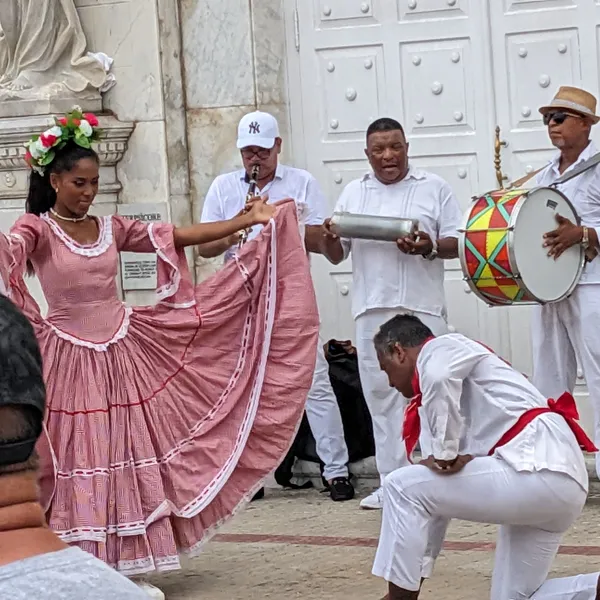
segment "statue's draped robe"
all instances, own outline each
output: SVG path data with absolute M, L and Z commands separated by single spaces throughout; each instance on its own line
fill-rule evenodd
M 73 0 L 0 0 L 0 84 L 7 85 L 13 83 L 25 87 L 40 87 L 55 83 L 61 84 L 77 95 L 91 88 L 99 89 L 106 80 L 106 74 L 101 64 L 96 59 L 86 56 L 86 39 Z

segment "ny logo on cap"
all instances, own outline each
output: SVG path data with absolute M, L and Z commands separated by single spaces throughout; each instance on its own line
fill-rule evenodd
M 249 126 L 249 133 L 252 134 L 260 134 L 260 125 L 257 121 L 253 121 Z

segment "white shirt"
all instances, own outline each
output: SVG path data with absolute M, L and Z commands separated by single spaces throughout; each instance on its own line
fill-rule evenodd
M 460 334 L 446 334 L 433 339 L 424 345 L 417 360 L 417 368 L 422 396 L 420 415 L 423 425 L 421 443 L 426 447 L 422 449 L 440 460 L 453 460 L 459 453 L 485 457 L 526 410 L 548 406 L 547 400 L 525 377 L 480 344 Z M 548 413 L 537 417 L 509 443 L 497 449 L 495 453 L 518 471 L 538 471 L 544 469 L 564 473 L 574 479 L 587 491 L 588 478 L 584 457 L 573 433 L 564 418 L 557 414 Z
M 345 257 L 352 253 L 353 283 L 352 310 L 354 319 L 369 310 L 402 308 L 406 310 L 422 312 L 445 317 L 446 307 L 444 288 L 444 261 L 440 259 L 429 261 L 420 256 L 406 255 L 399 250 L 396 243 L 357 239 L 342 239 Z M 402 181 L 389 185 L 379 182 L 372 173 L 350 183 L 344 189 L 335 207 L 335 211 L 345 211 L 357 214 L 419 219 L 419 229 L 428 233 L 434 240 L 458 236 L 457 230 L 462 220 L 460 205 L 448 183 L 436 175 L 410 166 L 408 174 Z
M 326 199 L 316 179 L 307 171 L 283 165 L 278 165 L 274 179 L 260 191 L 260 195 L 269 194 L 269 204 L 291 197 L 302 210 L 302 217 L 303 225 L 321 225 L 325 219 L 326 209 Z M 201 222 L 215 222 L 234 218 L 244 207 L 249 184 L 246 175 L 244 169 L 218 176 L 213 182 L 209 189 L 204 201 Z M 263 225 L 256 225 L 251 229 L 248 240 L 257 236 Z M 231 249 L 225 253 L 225 260 L 230 258 L 235 250 Z
M 571 202 L 581 219 L 582 225 L 595 229 L 600 239 L 600 168 L 597 166 L 557 187 Z M 561 176 L 559 171 L 560 153 L 557 154 L 545 169 L 538 174 L 535 179 L 537 185 L 547 187 Z M 581 284 L 600 283 L 600 260 L 597 256 L 591 263 L 587 263 L 579 283 Z M 574 168 L 595 154 L 598 150 L 592 141 L 581 154 L 576 162 L 564 172 L 567 173 Z

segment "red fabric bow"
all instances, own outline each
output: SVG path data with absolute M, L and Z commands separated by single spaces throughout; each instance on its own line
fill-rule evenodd
M 534 419 L 541 414 L 554 413 L 561 415 L 566 421 L 573 432 L 580 447 L 583 451 L 592 453 L 598 451 L 594 444 L 577 421 L 580 419 L 574 398 L 571 393 L 565 392 L 560 396 L 558 400 L 548 399 L 548 408 L 539 408 L 531 409 L 523 413 L 514 425 L 506 432 L 495 446 L 489 452 L 490 456 L 500 447 L 514 439 Z

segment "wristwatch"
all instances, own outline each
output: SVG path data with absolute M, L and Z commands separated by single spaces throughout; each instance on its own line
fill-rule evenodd
M 589 236 L 589 232 L 588 227 L 584 226 L 582 228 L 582 236 L 581 245 L 586 252 L 588 250 L 590 245 Z
M 436 259 L 438 255 L 438 246 L 436 241 L 432 239 L 432 247 L 431 251 L 427 254 L 422 256 L 424 259 L 432 261 Z

